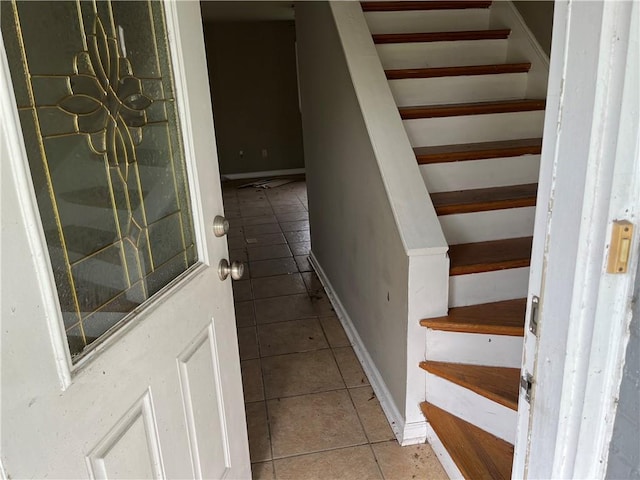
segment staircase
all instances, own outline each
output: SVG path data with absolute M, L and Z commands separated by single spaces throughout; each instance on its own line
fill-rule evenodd
M 426 376 L 426 401 L 420 406 L 428 422 L 429 438 L 445 467 L 449 464 L 448 475 L 470 478 L 510 478 L 516 430 L 518 395 L 528 277 L 545 104 L 544 84 L 531 76 L 532 62 L 511 38 L 511 26 L 494 17 L 496 6 L 489 1 L 374 1 L 360 2 L 418 164 L 450 248 L 449 315 L 420 321 L 427 330 L 426 358 L 420 365 Z

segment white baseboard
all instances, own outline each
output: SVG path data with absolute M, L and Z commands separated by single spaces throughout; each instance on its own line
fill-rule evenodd
M 367 376 L 394 433 L 401 446 L 419 443 L 424 443 L 426 436 L 426 421 L 407 424 L 394 401 L 381 375 L 369 354 L 350 317 L 334 290 L 328 278 L 312 252 L 309 256 L 310 262 L 319 278 L 340 321 Z
M 256 178 L 262 178 L 292 175 L 305 174 L 306 171 L 305 168 L 299 168 L 295 169 L 290 169 L 276 170 L 253 172 L 240 173 L 228 174 L 222 174 L 221 178 L 225 180 L 247 179 Z

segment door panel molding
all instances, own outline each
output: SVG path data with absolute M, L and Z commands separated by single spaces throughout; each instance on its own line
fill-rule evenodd
M 225 478 L 229 471 L 231 466 L 230 446 L 227 440 L 227 425 L 225 419 L 225 409 L 219 368 L 216 368 L 220 361 L 215 341 L 214 324 L 212 321 L 177 358 L 178 370 L 187 425 L 190 447 L 196 478 Z M 216 439 L 210 436 L 198 438 L 198 425 L 209 425 L 217 422 L 216 429 L 220 431 L 220 437 Z M 218 471 L 209 471 L 206 465 L 203 469 L 203 461 L 216 459 L 216 452 L 218 457 L 222 456 L 224 460 L 222 469 L 216 469 L 215 465 L 210 466 Z M 212 382 L 207 385 L 201 381 L 197 384 L 192 384 L 189 372 L 194 369 L 201 369 L 195 377 L 200 379 L 204 376 Z
M 141 398 L 135 402 L 132 406 L 85 458 L 91 479 L 106 479 L 110 477 L 107 464 L 111 452 L 122 443 L 128 432 L 132 431 L 136 424 L 141 422 L 144 430 L 144 441 L 146 445 L 149 457 L 151 473 L 155 479 L 165 478 L 161 451 L 151 393 L 152 389 L 148 388 Z M 125 472 L 117 472 L 121 475 Z M 123 445 L 124 449 L 128 445 Z M 131 447 L 126 450 L 131 451 Z

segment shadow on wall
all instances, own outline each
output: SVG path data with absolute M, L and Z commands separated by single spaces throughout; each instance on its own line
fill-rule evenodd
M 552 36 L 552 31 L 554 8 L 554 0 L 537 1 L 523 0 L 515 0 L 514 4 L 523 18 L 525 22 L 547 55 L 550 56 Z
M 293 21 L 270 21 L 266 22 L 220 22 L 204 24 L 205 38 L 212 97 L 220 171 L 221 175 L 227 175 L 304 168 L 301 119 L 298 97 L 295 44 L 295 25 Z

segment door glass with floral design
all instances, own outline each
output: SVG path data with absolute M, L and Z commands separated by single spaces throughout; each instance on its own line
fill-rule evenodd
M 128 1 L 34 1 L 2 2 L 0 18 L 28 158 L 47 242 L 72 358 L 77 359 L 96 341 L 133 317 L 132 312 L 197 261 L 184 157 L 177 112 L 162 2 Z

